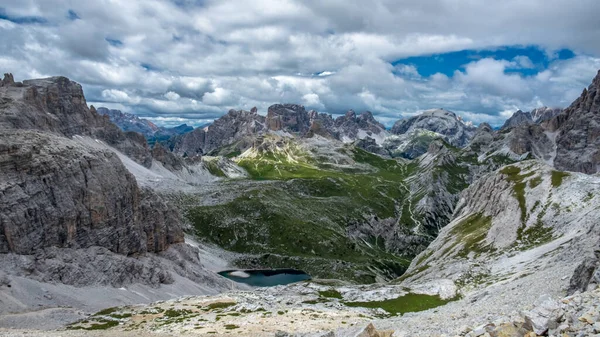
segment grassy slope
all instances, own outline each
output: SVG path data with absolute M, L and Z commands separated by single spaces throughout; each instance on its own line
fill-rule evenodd
M 402 274 L 416 252 L 409 252 L 402 256 L 391 254 L 382 241 L 375 237 L 363 241 L 350 238 L 347 234 L 347 227 L 354 223 L 368 223 L 373 217 L 379 219 L 399 219 L 398 224 L 408 232 L 416 225 L 409 215 L 408 190 L 403 185 L 407 177 L 416 173 L 417 166 L 413 164 L 401 164 L 350 146 L 338 150 L 354 160 L 354 164 L 342 166 L 333 165 L 328 161 L 314 160 L 319 157 L 305 152 L 292 143 L 275 151 L 266 151 L 240 157 L 237 163 L 248 171 L 252 179 L 273 181 L 257 189 L 249 189 L 233 201 L 221 205 L 196 207 L 189 212 L 189 218 L 195 226 L 197 235 L 235 252 L 254 254 L 254 258 L 242 259 L 236 264 L 248 267 L 294 267 L 304 269 L 315 277 L 344 279 L 364 283 L 374 282 L 377 275 L 392 279 Z M 452 189 L 463 189 L 466 184 L 460 184 Z M 451 176 L 460 173 L 449 170 Z
M 408 265 L 410 256 L 402 257 L 388 253 L 385 248 L 375 244 L 375 237 L 371 243 L 358 242 L 346 236 L 346 225 L 354 221 L 365 222 L 372 215 L 382 218 L 397 217 L 398 204 L 408 193 L 397 183 L 404 179 L 404 168 L 394 160 L 387 160 L 358 149 L 346 149 L 357 162 L 371 165 L 372 172 L 350 173 L 343 169 L 321 169 L 307 157 L 296 156 L 291 161 L 286 154 L 268 152 L 258 157 L 240 160 L 239 165 L 245 168 L 255 180 L 278 180 L 278 183 L 264 185 L 260 190 L 250 190 L 231 202 L 219 205 L 195 208 L 188 213 L 198 235 L 232 251 L 259 254 L 255 260 L 237 262 L 243 265 L 267 265 L 273 267 L 301 267 L 317 277 L 349 279 L 358 282 L 374 282 L 376 274 L 393 277 L 402 273 Z

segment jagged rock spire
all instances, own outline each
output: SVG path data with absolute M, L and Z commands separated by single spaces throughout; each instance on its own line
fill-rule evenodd
M 15 84 L 14 78 L 12 74 L 13 73 L 5 73 L 4 76 L 3 80 L 0 83 L 0 87 L 5 86 L 11 86 Z

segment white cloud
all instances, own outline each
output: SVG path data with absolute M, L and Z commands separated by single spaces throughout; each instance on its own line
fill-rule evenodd
M 177 101 L 180 97 L 180 95 L 172 91 L 169 91 L 164 95 L 166 99 L 167 99 L 171 101 Z
M 597 15 L 600 11 L 600 1 L 541 0 L 493 2 L 430 0 L 406 2 L 378 0 L 367 3 L 361 0 L 259 0 L 250 2 L 242 0 L 206 0 L 198 5 L 193 1 L 147 0 L 77 1 L 47 0 L 4 0 L 2 6 L 10 16 L 36 16 L 46 18 L 47 24 L 23 25 L 0 19 L 0 70 L 13 72 L 18 79 L 56 75 L 65 75 L 83 84 L 88 100 L 96 105 L 110 105 L 155 118 L 179 118 L 209 120 L 223 114 L 230 108 L 249 109 L 256 105 L 263 113 L 270 104 L 282 102 L 304 103 L 307 107 L 337 114 L 349 109 L 370 110 L 389 125 L 400 116 L 438 107 L 464 112 L 464 118 L 500 124 L 506 111 L 531 109 L 540 104 L 565 106 L 578 96 L 600 67 L 600 46 L 597 42 Z M 416 66 L 390 64 L 399 58 L 470 49 L 498 48 L 507 45 L 537 45 L 551 56 L 550 65 L 533 76 L 525 76 L 506 70 L 539 68 L 525 54 L 510 60 L 482 59 L 467 63 L 451 76 L 438 73 L 425 78 Z M 569 60 L 560 60 L 554 55 L 559 48 L 571 48 L 578 56 Z M 68 20 L 68 10 L 76 12 L 80 20 Z M 107 39 L 121 42 L 111 45 Z

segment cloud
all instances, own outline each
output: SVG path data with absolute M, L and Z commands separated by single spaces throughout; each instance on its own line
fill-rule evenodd
M 177 119 L 208 120 L 220 116 L 230 109 L 249 109 L 255 105 L 264 114 L 270 104 L 284 102 L 300 103 L 319 111 L 340 114 L 348 109 L 369 110 L 388 125 L 398 118 L 431 108 L 444 107 L 476 122 L 487 121 L 498 126 L 508 111 L 532 109 L 539 105 L 565 106 L 578 96 L 600 67 L 600 46 L 597 42 L 597 15 L 600 11 L 599 1 L 538 0 L 497 2 L 430 0 L 417 1 L 307 0 L 218 0 L 191 1 L 185 0 L 114 0 L 110 1 L 4 0 L 0 12 L 0 70 L 13 72 L 18 79 L 56 75 L 67 76 L 83 84 L 88 100 L 96 105 L 117 105 L 130 112 L 154 118 L 159 123 Z M 463 50 L 492 50 L 514 45 L 535 46 L 549 55 L 547 64 L 541 65 L 523 54 L 503 61 L 492 56 L 466 62 L 452 72 L 423 76 L 418 66 L 391 64 L 406 57 L 448 53 Z M 561 61 L 556 50 L 568 48 L 577 56 Z

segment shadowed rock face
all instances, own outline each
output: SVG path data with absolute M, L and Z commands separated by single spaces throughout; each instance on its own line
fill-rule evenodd
M 557 130 L 556 143 L 557 153 L 554 162 L 555 168 L 572 171 L 577 171 L 589 174 L 599 172 L 600 166 L 600 70 L 592 83 L 587 89 L 584 89 L 580 97 L 571 104 L 568 108 L 548 122 L 548 128 L 552 131 Z
M 96 246 L 105 248 L 114 253 L 127 256 L 166 251 L 171 244 L 183 242 L 180 214 L 150 190 L 139 188 L 135 179 L 114 153 L 87 147 L 76 137 L 83 136 L 103 140 L 144 165 L 151 166 L 152 158 L 143 136 L 134 132 L 123 132 L 105 117 L 97 114 L 94 108 L 88 108 L 80 85 L 63 77 L 24 81 L 22 86 L 7 74 L 0 88 L 0 253 L 37 254 L 47 247 L 81 249 Z M 165 154 L 164 162 L 172 158 Z
M 534 124 L 532 116 L 530 112 L 524 112 L 520 110 L 518 110 L 507 120 L 505 122 L 501 128 L 501 130 L 523 125 Z
M 310 118 L 303 105 L 289 104 L 275 104 L 268 108 L 266 123 L 269 130 L 277 131 L 281 130 L 304 135 L 310 129 Z
M 149 190 L 140 190 L 134 178 L 113 153 L 88 149 L 76 142 L 62 137 L 37 131 L 5 130 L 0 136 L 0 253 L 34 254 L 38 249 L 49 247 L 87 248 L 93 246 L 102 246 L 118 254 L 128 255 L 164 251 L 173 243 L 183 242 L 183 232 L 179 226 L 180 220 L 178 214 Z

